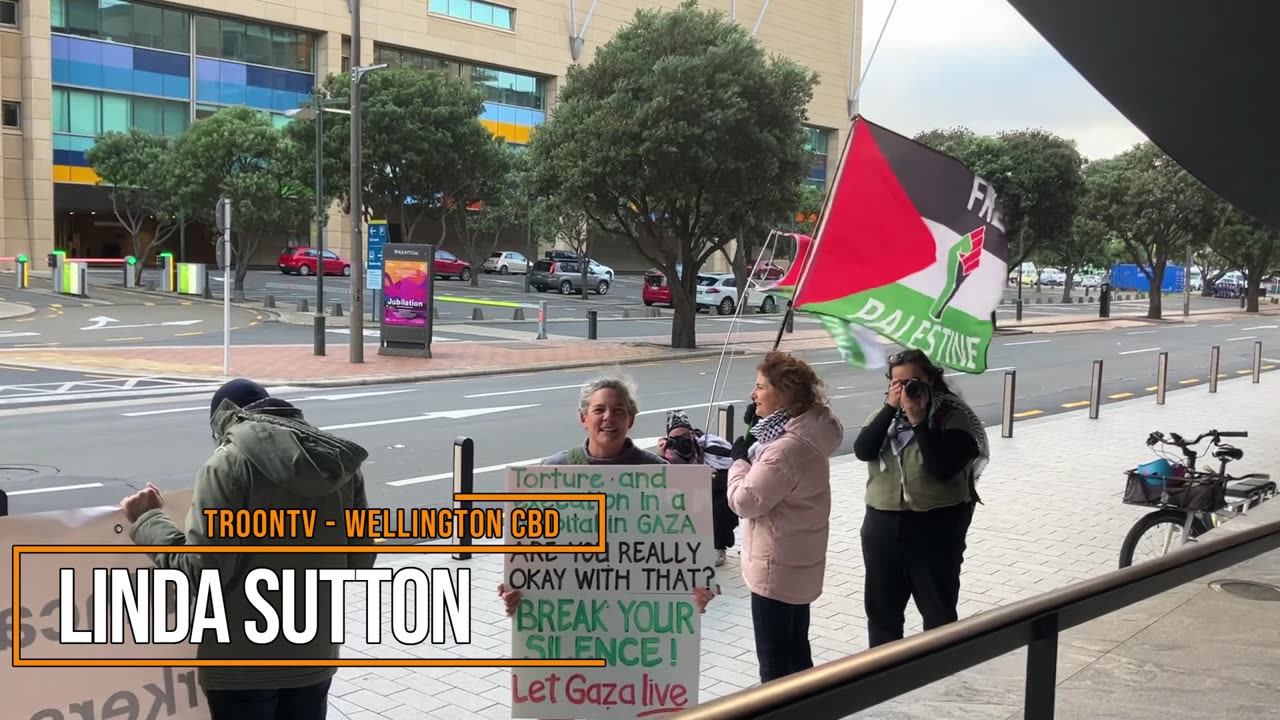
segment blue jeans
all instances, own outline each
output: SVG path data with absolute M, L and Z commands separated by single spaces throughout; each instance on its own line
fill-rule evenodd
M 211 720 L 324 720 L 327 712 L 327 701 L 331 680 L 306 687 L 277 690 L 206 690 Z

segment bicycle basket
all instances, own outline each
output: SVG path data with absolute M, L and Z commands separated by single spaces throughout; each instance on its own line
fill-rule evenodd
M 1144 466 L 1128 471 L 1126 487 L 1123 498 L 1124 504 L 1175 509 L 1188 512 L 1214 512 L 1226 507 L 1226 482 L 1215 476 L 1189 472 L 1183 467 L 1178 467 L 1178 476 L 1160 476 L 1144 470 Z

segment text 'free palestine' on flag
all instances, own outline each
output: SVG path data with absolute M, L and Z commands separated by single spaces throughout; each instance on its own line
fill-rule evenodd
M 797 253 L 798 277 L 781 280 L 774 292 L 793 295 L 794 310 L 820 316 L 852 365 L 875 366 L 883 350 L 867 346 L 870 332 L 905 347 L 923 350 L 937 364 L 967 373 L 984 373 L 994 326 L 991 318 L 1000 303 L 1007 275 L 1008 245 L 1001 207 L 992 185 L 952 157 L 857 117 L 835 181 L 808 253 Z

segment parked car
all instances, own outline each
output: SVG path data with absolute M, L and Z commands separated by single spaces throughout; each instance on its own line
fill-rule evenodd
M 285 248 L 278 258 L 278 267 L 282 273 L 306 276 L 317 272 L 318 251 L 314 248 L 306 247 Z M 325 250 L 324 255 L 323 266 L 325 275 L 338 275 L 349 276 L 351 272 L 351 263 L 331 251 Z
M 1099 288 L 1101 284 L 1101 277 L 1097 275 L 1084 275 L 1079 282 L 1080 286 L 1084 288 Z
M 488 274 L 495 272 L 504 275 L 514 273 L 524 274 L 528 272 L 529 261 L 523 254 L 512 251 L 494 251 L 482 266 L 482 271 Z
M 786 275 L 786 270 L 771 262 L 763 262 L 756 265 L 753 275 L 756 279 L 765 280 L 775 280 L 780 279 Z
M 541 293 L 555 289 L 563 295 L 583 293 L 581 266 L 578 261 L 558 260 L 541 260 L 533 264 L 529 277 L 530 285 Z M 586 289 L 598 295 L 604 295 L 608 293 L 611 283 L 610 278 L 602 272 L 597 272 L 596 266 L 591 266 L 588 272 Z
M 566 250 L 554 250 L 544 252 L 544 259 L 556 261 L 567 261 L 576 262 L 580 259 L 580 255 L 576 251 Z M 607 277 L 612 284 L 615 274 L 613 269 L 600 263 L 593 259 L 590 259 L 590 272 L 594 274 L 601 274 Z
M 434 259 L 436 276 L 444 278 L 456 278 L 463 281 L 470 281 L 472 274 L 472 270 L 470 264 L 448 251 L 444 250 L 436 250 Z
M 647 270 L 644 276 L 644 284 L 642 290 L 642 300 L 646 306 L 659 305 L 671 305 L 672 301 L 670 288 L 667 284 L 666 277 L 662 271 L 655 269 Z M 676 268 L 678 277 L 682 277 L 682 265 L 677 264 Z
M 705 309 L 709 311 L 714 308 L 720 315 L 729 315 L 735 312 L 739 298 L 739 291 L 736 285 L 736 276 L 731 273 L 698 274 L 696 302 L 698 311 Z M 745 301 L 758 308 L 761 313 L 773 313 L 776 309 L 776 300 L 772 295 L 759 293 L 763 296 L 757 307 L 755 303 L 758 295 L 748 290 Z

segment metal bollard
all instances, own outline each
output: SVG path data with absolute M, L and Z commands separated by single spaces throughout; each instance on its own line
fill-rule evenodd
M 1093 366 L 1090 396 L 1090 404 L 1089 419 L 1098 419 L 1100 411 L 1101 396 L 1103 381 L 1103 360 L 1099 359 L 1094 361 Z
M 1157 380 L 1157 388 L 1156 401 L 1158 405 L 1164 405 L 1166 397 L 1167 387 L 1168 363 L 1168 351 L 1160 353 L 1158 357 Z
M 30 263 L 26 255 L 19 255 L 16 260 L 15 273 L 15 281 L 16 289 L 27 289 L 29 286 L 29 267 Z
M 461 436 L 455 439 L 453 450 L 453 479 L 454 509 L 471 510 L 475 503 L 469 499 L 459 500 L 457 496 L 474 494 L 474 442 L 470 437 Z M 457 542 L 461 546 L 470 546 L 474 544 L 470 532 L 470 523 L 465 523 L 459 528 L 461 532 Z M 457 552 L 451 556 L 457 560 L 469 560 L 472 556 L 472 552 Z
M 1210 367 L 1209 390 L 1210 393 L 1216 393 L 1218 388 L 1220 363 L 1220 346 L 1214 345 L 1211 349 Z
M 794 333 L 794 311 L 789 308 L 784 321 L 786 334 Z
M 1015 407 L 1016 377 L 1016 370 L 1010 370 L 1005 372 L 1004 391 L 1002 403 L 1002 438 L 1013 438 L 1013 426 Z
M 1023 318 L 1023 300 L 1020 298 L 1015 301 L 1016 322 L 1022 322 Z
M 159 253 L 158 259 L 162 272 L 162 278 L 161 287 L 162 291 L 172 293 L 177 292 L 176 264 L 173 257 L 172 253 L 166 252 Z
M 596 340 L 598 337 L 598 311 L 595 309 L 589 309 L 587 312 L 587 324 L 588 340 Z
M 1261 370 L 1263 360 L 1262 341 L 1255 341 L 1253 357 L 1253 367 L 1252 382 L 1256 384 L 1260 383 Z
M 546 326 L 547 320 L 547 301 L 539 301 L 538 326 L 538 334 L 536 339 L 540 340 L 544 340 L 548 339 Z
M 137 288 L 137 283 L 135 277 L 134 270 L 137 263 L 137 258 L 131 255 L 125 257 L 125 261 L 122 267 L 122 275 L 123 287 L 128 288 Z
M 202 295 L 203 299 L 213 299 L 212 286 L 209 276 L 209 266 L 205 265 L 201 267 L 202 279 L 202 284 L 203 288 Z M 233 291 L 233 288 L 228 288 L 224 286 L 228 283 L 224 283 L 223 293 Z
M 734 423 L 734 406 L 732 405 L 718 407 L 717 420 L 717 435 L 722 438 L 728 441 L 733 441 Z
M 8 500 L 7 495 L 4 490 L 0 490 L 0 517 L 6 517 L 8 514 Z

